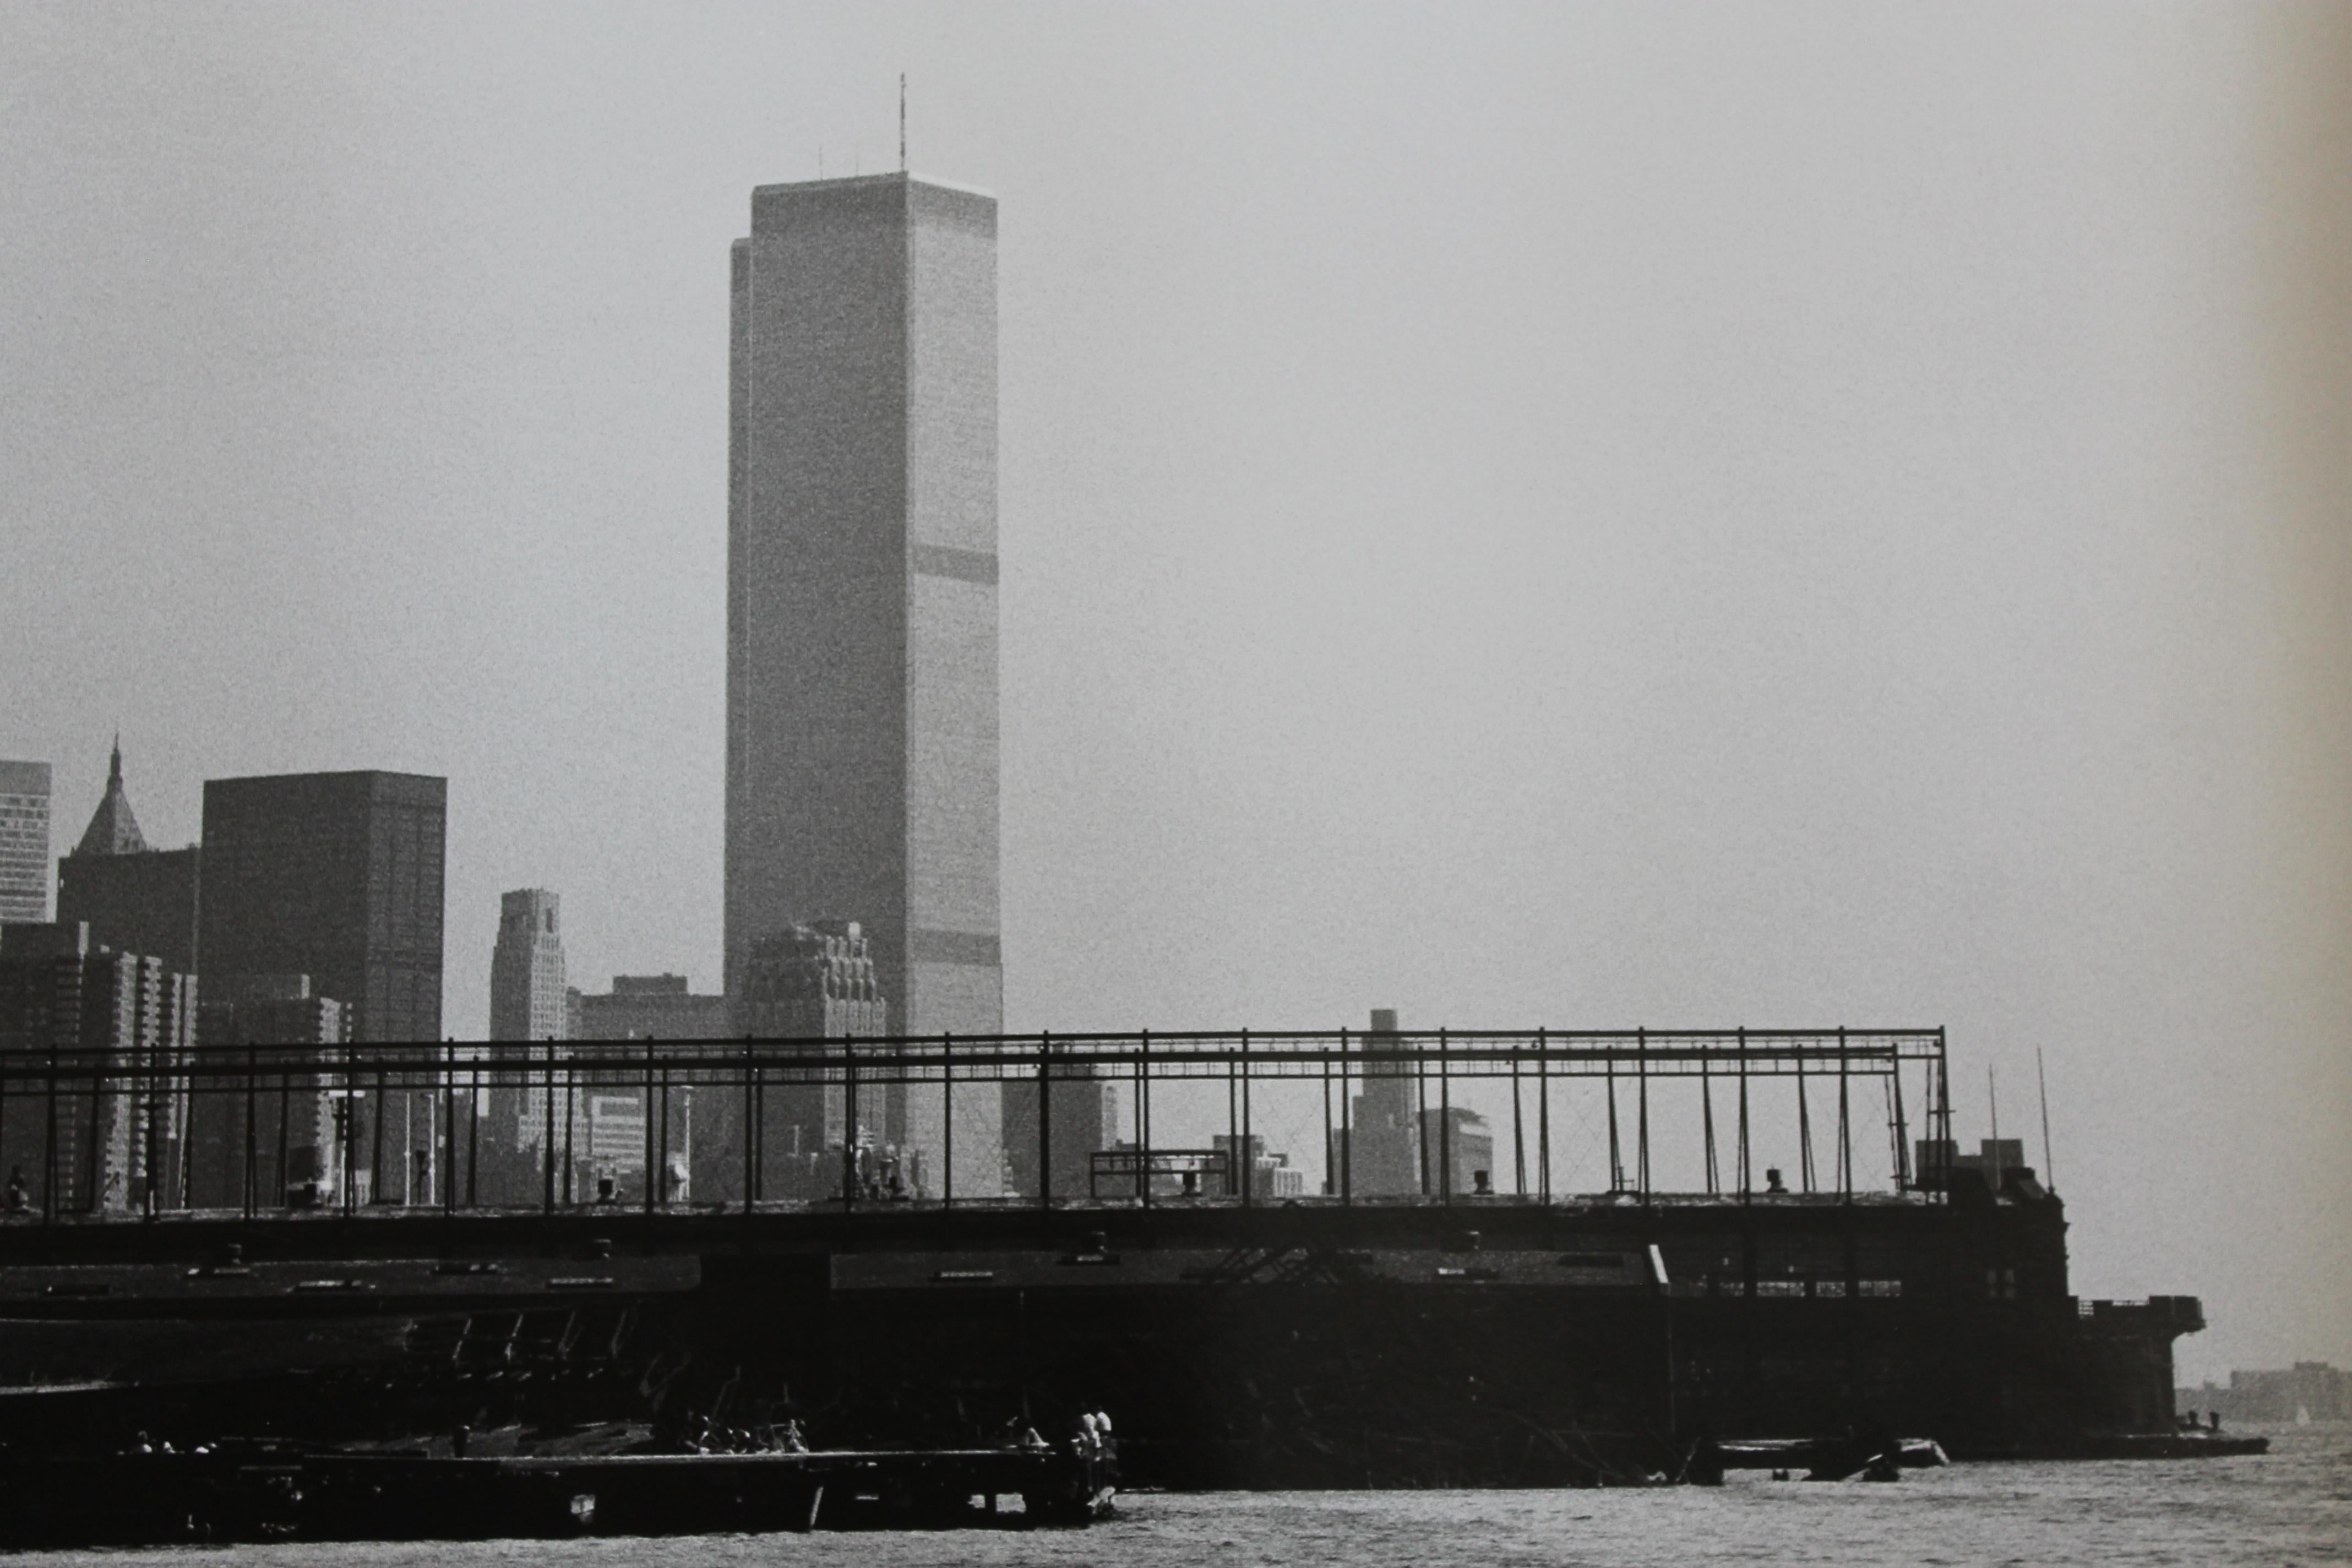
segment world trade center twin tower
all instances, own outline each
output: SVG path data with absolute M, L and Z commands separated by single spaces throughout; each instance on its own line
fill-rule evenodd
M 895 1033 L 1000 1034 L 1003 1005 L 999 910 L 995 200 L 982 194 L 898 174 L 754 188 L 750 236 L 732 246 L 725 928 L 728 994 L 740 995 L 748 952 L 765 936 L 803 922 L 856 920 L 866 928 Z M 940 1096 L 888 1090 L 877 1135 L 914 1154 L 936 1194 L 951 1149 L 955 1193 L 978 1196 L 1003 1190 L 1002 1106 L 992 1086 L 958 1095 L 950 1140 Z

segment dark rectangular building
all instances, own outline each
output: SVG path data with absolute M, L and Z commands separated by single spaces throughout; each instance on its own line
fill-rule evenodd
M 446 780 L 439 777 L 369 771 L 211 780 L 205 784 L 203 828 L 204 876 L 197 963 L 208 983 L 226 989 L 243 976 L 307 973 L 317 994 L 342 1001 L 351 1010 L 351 1038 L 360 1042 L 435 1041 L 441 1037 Z
M 201 849 L 192 847 L 177 850 L 102 855 L 68 854 L 58 862 L 58 921 L 89 925 L 93 941 L 112 948 L 153 956 L 175 972 L 196 973 Z

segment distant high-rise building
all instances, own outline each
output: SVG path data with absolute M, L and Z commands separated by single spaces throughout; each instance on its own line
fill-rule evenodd
M 1429 1169 L 1429 1192 L 1447 1197 L 1475 1195 L 1481 1174 L 1486 1176 L 1490 1191 L 1494 1166 L 1494 1140 L 1484 1115 L 1459 1105 L 1430 1108 L 1421 1115 L 1422 1137 Z
M 667 973 L 656 975 L 615 975 L 609 993 L 568 992 L 569 1037 L 587 1041 L 645 1039 L 697 1040 L 719 1038 L 728 1033 L 728 1003 L 724 995 L 691 992 L 688 976 Z
M 248 1097 L 236 1079 L 215 1080 L 214 1091 L 189 1096 L 184 1184 L 187 1204 L 199 1208 L 331 1203 L 340 1194 L 346 1163 L 341 1140 L 334 1049 L 349 1041 L 349 1008 L 335 999 L 314 995 L 309 975 L 247 975 L 208 991 L 200 1012 L 199 1039 L 215 1061 L 236 1062 L 220 1051 L 247 1047 L 258 1090 Z M 363 1197 L 372 1196 L 376 1152 L 371 1139 L 353 1162 L 352 1174 Z M 363 1127 L 374 1101 L 363 1095 L 355 1098 Z
M 1431 1190 L 1423 1158 L 1416 1067 L 1400 1057 L 1397 1016 L 1392 1009 L 1374 1009 L 1370 1028 L 1360 1039 L 1362 1091 L 1352 1098 L 1347 1131 L 1335 1133 L 1331 1179 L 1336 1192 L 1343 1182 L 1354 1196 L 1390 1196 L 1417 1194 Z
M 58 917 L 60 923 L 86 922 L 95 943 L 155 957 L 174 972 L 195 973 L 202 852 L 195 846 L 170 852 L 152 849 L 142 834 L 124 789 L 120 743 L 112 749 L 107 789 L 76 848 L 58 862 Z
M 1059 1198 L 1089 1196 L 1091 1156 L 1119 1143 L 1119 1089 L 1111 1081 L 1095 1077 L 1091 1068 L 1055 1068 L 1050 1082 L 1051 1126 L 1040 1129 L 1037 1112 L 1038 1096 L 1035 1082 L 1007 1081 L 1000 1086 L 1004 1164 L 1013 1194 L 1029 1198 L 1038 1194 L 1040 1154 L 1050 1154 L 1052 1194 Z M 1050 1141 L 1050 1152 L 1040 1146 Z
M 646 1166 L 646 1117 L 642 1069 L 628 1052 L 618 1052 L 611 1068 L 591 1068 L 560 1079 L 551 1088 L 541 1081 L 519 1085 L 492 1095 L 488 1124 L 500 1154 L 483 1157 L 484 1202 L 538 1204 L 551 1196 L 560 1205 L 593 1199 L 602 1181 L 613 1181 L 617 1201 L 642 1201 Z M 614 976 L 607 994 L 566 989 L 563 1037 L 593 1046 L 635 1040 L 709 1040 L 727 1035 L 727 1000 L 722 995 L 692 992 L 688 976 L 667 974 Z M 662 1095 L 653 1144 L 656 1163 L 668 1153 L 661 1201 L 683 1201 L 693 1193 L 686 1176 L 691 1146 L 704 1138 L 708 1098 L 729 1092 L 679 1083 Z M 529 1046 L 493 1047 L 498 1055 L 529 1060 Z
M 804 1041 L 810 1055 L 839 1060 L 837 1050 L 820 1042 L 884 1037 L 889 1029 L 888 1004 L 881 992 L 871 944 L 857 921 L 802 923 L 751 942 L 729 1000 L 730 1033 L 766 1041 Z M 838 1194 L 848 1173 L 844 1150 L 883 1187 L 894 1173 L 906 1191 L 920 1185 L 920 1153 L 901 1150 L 888 1133 L 889 1098 L 869 1089 L 849 1108 L 854 1090 L 845 1071 L 822 1068 L 814 1083 L 790 1078 L 759 1085 L 749 1113 L 757 1149 L 748 1169 L 759 1198 L 816 1198 Z M 706 1201 L 740 1201 L 744 1181 L 745 1099 L 741 1089 L 714 1086 L 697 1090 L 697 1148 L 694 1190 Z
M 1214 1134 L 1211 1142 L 1213 1148 L 1224 1156 L 1234 1183 L 1246 1182 L 1252 1197 L 1278 1200 L 1305 1194 L 1305 1173 L 1289 1165 L 1287 1153 L 1267 1150 L 1264 1137 L 1254 1133 L 1238 1142 L 1230 1134 Z M 1243 1156 L 1236 1159 L 1237 1146 Z
M 560 900 L 558 894 L 543 889 L 519 889 L 502 894 L 499 930 L 492 958 L 489 1040 L 496 1042 L 560 1039 L 570 1037 L 564 954 L 559 928 Z
M 110 951 L 92 943 L 88 927 L 79 923 L 0 923 L 0 1053 L 22 1065 L 41 1065 L 55 1053 L 70 1053 L 79 1066 L 100 1066 L 107 1073 L 95 1089 L 63 1081 L 56 1092 L 16 1092 L 0 1106 L 0 1143 L 12 1182 L 21 1179 L 34 1206 L 50 1214 L 116 1212 L 144 1205 L 178 1206 L 179 1157 L 186 1084 L 178 1072 L 194 1038 L 195 983 L 150 957 Z
M 995 200 L 988 195 L 898 174 L 755 188 L 750 234 L 732 253 L 725 935 L 730 991 L 758 939 L 809 918 L 858 916 L 871 941 L 879 985 L 907 1034 L 992 1036 L 1003 1029 L 998 850 Z M 952 1141 L 957 1195 L 993 1194 L 1003 1182 L 999 1107 L 977 1094 L 959 1109 Z M 930 1097 L 883 1092 L 886 1141 L 938 1155 L 945 1143 L 942 1108 Z
M 207 780 L 204 793 L 203 878 L 198 947 L 200 971 L 215 985 L 250 975 L 307 973 L 319 992 L 350 1007 L 352 1037 L 360 1042 L 422 1042 L 440 1039 L 446 780 L 375 771 Z
M 40 923 L 48 921 L 47 886 L 49 878 L 51 769 L 47 763 L 0 761 L 0 921 Z

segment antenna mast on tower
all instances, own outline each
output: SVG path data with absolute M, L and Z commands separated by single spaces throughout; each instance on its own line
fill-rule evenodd
M 907 75 L 902 71 L 899 82 L 899 140 L 900 165 L 902 175 L 908 170 L 907 124 Z

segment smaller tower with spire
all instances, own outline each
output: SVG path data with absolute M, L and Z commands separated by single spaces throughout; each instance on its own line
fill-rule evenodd
M 127 796 L 119 732 L 111 747 L 108 783 L 100 801 L 74 850 L 58 861 L 58 920 L 88 921 L 92 941 L 114 949 L 157 957 L 172 971 L 197 973 L 197 915 L 201 874 L 201 851 L 196 846 L 164 852 L 152 847 L 142 834 Z

